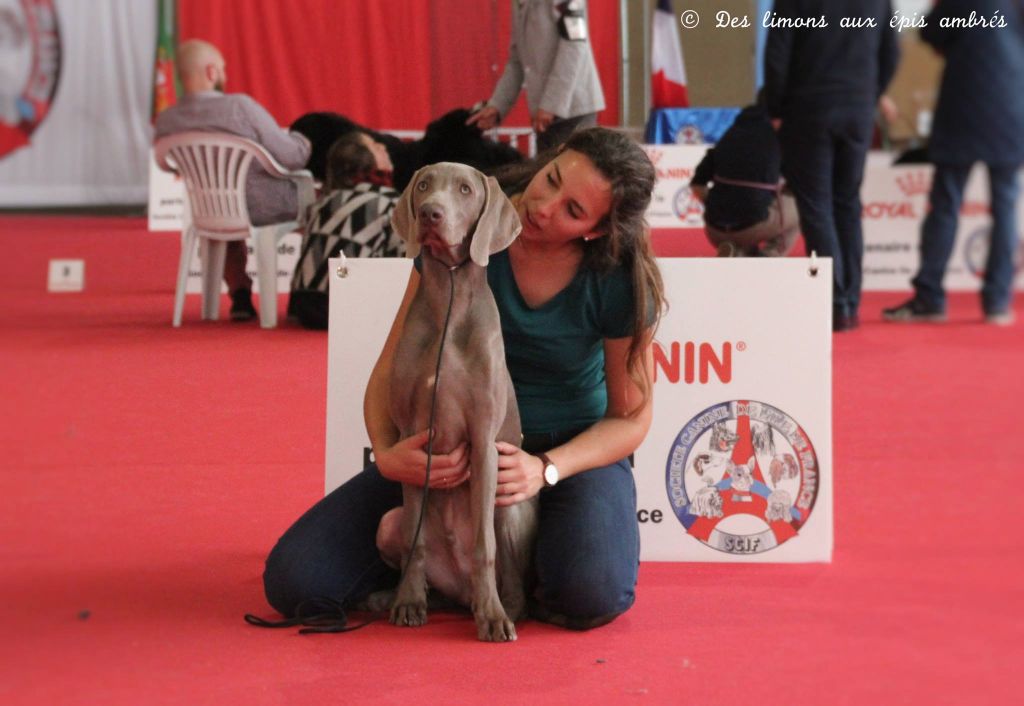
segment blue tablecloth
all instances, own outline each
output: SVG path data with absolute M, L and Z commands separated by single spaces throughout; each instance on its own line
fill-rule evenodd
M 645 132 L 645 141 L 649 144 L 697 144 L 717 142 L 720 137 L 732 124 L 735 118 L 740 113 L 740 108 L 663 108 L 652 110 Z

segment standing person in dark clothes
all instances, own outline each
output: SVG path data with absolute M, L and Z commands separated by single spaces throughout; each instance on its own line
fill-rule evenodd
M 800 228 L 794 197 L 781 186 L 781 153 L 777 137 L 763 105 L 755 104 L 744 109 L 714 147 L 710 148 L 696 169 L 690 189 L 705 205 L 704 219 L 707 238 L 717 247 L 719 256 L 744 256 L 749 255 L 784 256 L 791 250 Z
M 1012 308 L 1013 256 L 1017 241 L 1016 203 L 1019 196 L 1018 172 L 1024 162 L 1024 5 L 1018 0 L 940 0 L 926 19 L 927 25 L 921 29 L 921 38 L 945 56 L 946 61 L 928 151 L 934 166 L 929 212 L 921 229 L 921 264 L 913 283 L 916 295 L 907 302 L 883 311 L 883 319 L 891 322 L 936 321 L 945 320 L 945 293 L 941 283 L 953 248 L 965 185 L 973 163 L 980 161 L 988 167 L 993 226 L 981 297 L 986 322 L 1004 326 L 1013 322 Z M 941 26 L 943 18 L 967 20 L 972 13 L 985 18 L 1002 17 L 1006 26 L 962 28 Z
M 858 326 L 863 246 L 860 193 L 865 160 L 871 141 L 875 106 L 895 72 L 899 53 L 896 32 L 889 26 L 893 14 L 890 0 L 776 0 L 765 52 L 765 96 L 769 114 L 782 122 L 779 129 L 783 158 L 783 172 L 795 196 L 808 251 L 833 259 L 834 288 L 833 303 L 833 329 L 840 332 Z M 844 18 L 872 18 L 875 25 L 857 28 L 840 26 Z M 795 28 L 791 25 L 816 18 L 819 26 Z

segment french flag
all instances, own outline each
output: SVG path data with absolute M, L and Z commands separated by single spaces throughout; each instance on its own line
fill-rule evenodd
M 654 108 L 677 107 L 687 107 L 689 104 L 684 63 L 676 22 L 676 17 L 671 7 L 670 0 L 658 0 L 653 19 L 651 48 L 652 86 L 652 103 Z

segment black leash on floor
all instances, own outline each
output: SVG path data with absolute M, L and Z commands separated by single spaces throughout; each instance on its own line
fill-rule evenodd
M 251 625 L 266 628 L 279 628 L 303 626 L 297 633 L 302 634 L 335 633 L 352 631 L 363 627 L 378 619 L 372 618 L 356 625 L 349 625 L 343 603 L 327 597 L 315 597 L 301 602 L 296 608 L 294 617 L 277 621 L 271 621 L 252 614 L 245 614 L 244 620 Z
M 253 614 L 244 614 L 244 620 L 250 625 L 266 628 L 280 628 L 300 626 L 299 634 L 314 634 L 348 632 L 361 628 L 377 620 L 380 616 L 372 618 L 356 625 L 349 626 L 344 606 L 346 598 L 340 601 L 327 597 L 313 597 L 298 604 L 293 617 L 275 621 L 267 620 Z M 454 273 L 463 263 L 449 268 L 450 280 L 450 295 L 437 358 L 428 427 L 428 437 L 426 447 L 427 459 L 422 503 L 412 544 L 401 575 L 406 573 L 421 531 L 429 496 L 429 484 L 432 461 L 432 452 L 436 429 L 435 425 L 437 393 L 439 387 L 441 363 L 454 300 Z

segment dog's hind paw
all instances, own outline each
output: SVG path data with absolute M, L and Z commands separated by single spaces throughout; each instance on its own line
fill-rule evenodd
M 507 642 L 517 640 L 517 635 L 513 621 L 504 616 L 496 618 L 487 618 L 477 615 L 476 620 L 478 631 L 478 639 L 482 641 L 495 642 Z
M 392 606 L 390 617 L 390 622 L 395 625 L 413 627 L 421 626 L 427 623 L 427 607 L 425 602 L 420 603 L 415 603 L 397 604 Z
M 370 594 L 356 604 L 355 609 L 374 612 L 384 612 L 389 610 L 395 600 L 395 589 L 384 589 Z

